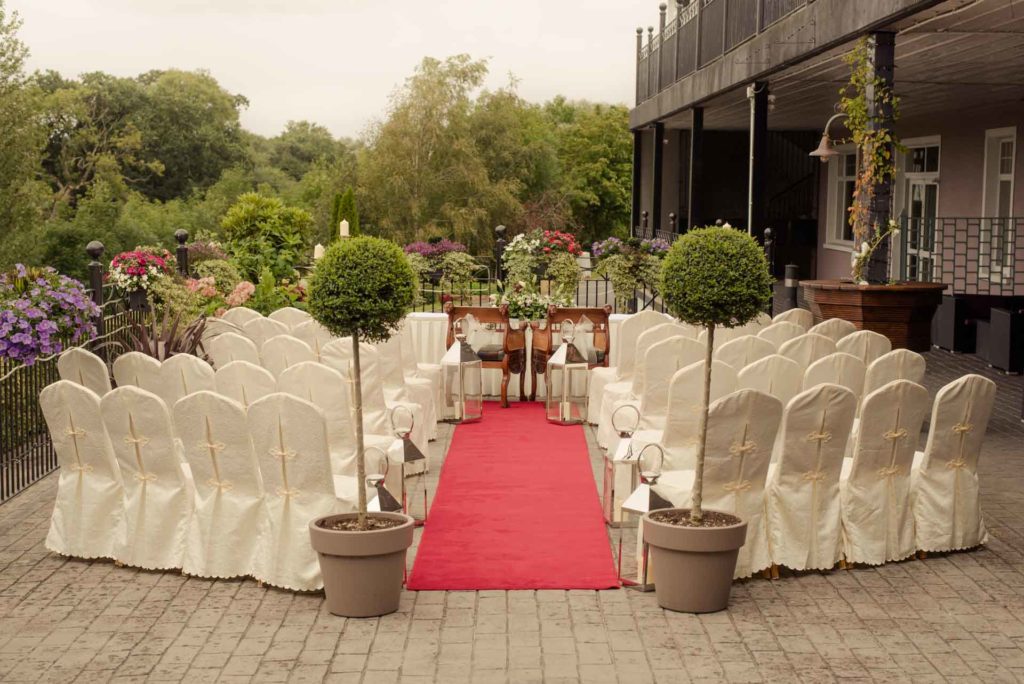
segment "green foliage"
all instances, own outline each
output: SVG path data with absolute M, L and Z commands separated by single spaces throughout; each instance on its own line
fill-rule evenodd
M 285 206 L 281 200 L 256 193 L 245 193 L 228 211 L 221 223 L 226 241 L 226 248 L 236 262 L 243 277 L 254 280 L 268 268 L 277 279 L 290 277 L 306 257 L 313 228 L 313 218 L 303 209 Z
M 346 145 L 342 142 L 335 139 L 328 129 L 321 125 L 306 121 L 289 121 L 281 134 L 270 141 L 269 152 L 269 162 L 273 167 L 281 169 L 296 181 L 300 180 L 310 171 L 314 164 L 321 162 L 333 163 L 348 152 Z
M 268 315 L 274 311 L 290 306 L 302 309 L 306 306 L 299 300 L 298 292 L 289 286 L 291 281 L 284 279 L 280 284 L 269 267 L 264 267 L 251 297 L 244 305 L 259 312 L 264 315 Z
M 414 301 L 416 305 L 424 303 L 424 298 L 422 294 L 422 283 L 426 276 L 432 269 L 430 261 L 420 253 L 406 253 L 405 255 L 408 263 L 414 274 L 415 292 L 415 296 Z
M 664 260 L 661 277 L 660 293 L 673 316 L 685 322 L 706 327 L 722 326 L 732 328 L 745 324 L 764 312 L 770 299 L 774 280 L 769 273 L 767 262 L 762 249 L 751 236 L 731 228 L 709 227 L 690 231 L 676 240 Z
M 153 309 L 157 318 L 161 319 L 165 317 L 178 318 L 187 323 L 198 317 L 203 311 L 203 298 L 199 293 L 189 289 L 182 278 L 176 277 L 164 277 L 154 280 L 149 288 L 148 293 Z
M 478 275 L 483 268 L 473 257 L 464 252 L 448 252 L 440 259 L 441 279 L 442 287 L 457 293 L 463 293 L 469 290 Z
M 415 294 L 415 275 L 405 255 L 394 242 L 363 236 L 333 243 L 317 263 L 310 281 L 308 308 L 311 315 L 336 336 L 357 334 L 359 338 L 373 342 L 384 342 L 393 335 L 399 323 L 413 305 Z
M 242 277 L 237 267 L 229 261 L 223 260 L 206 260 L 195 266 L 195 273 L 198 278 L 213 278 L 217 290 L 221 295 L 226 296 L 231 293 L 238 284 L 242 281 Z
M 341 220 L 345 220 L 349 221 L 350 236 L 356 236 L 360 234 L 359 221 L 359 215 L 356 203 L 355 194 L 352 188 L 348 188 L 338 199 L 337 203 L 336 220 L 334 224 L 335 231 L 339 231 Z
M 546 276 L 551 282 L 551 294 L 556 299 L 574 301 L 582 271 L 575 257 L 567 252 L 559 252 L 550 257 L 547 267 Z
M 595 275 L 609 277 L 618 306 L 625 307 L 634 298 L 636 291 L 648 288 L 660 291 L 662 263 L 656 256 L 636 250 L 613 255 L 603 258 L 595 269 Z

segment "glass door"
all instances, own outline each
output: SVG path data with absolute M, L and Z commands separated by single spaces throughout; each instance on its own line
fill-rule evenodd
M 932 180 L 910 179 L 907 183 L 907 237 L 906 241 L 907 251 L 906 259 L 908 280 L 929 281 L 934 280 L 934 237 L 937 208 L 938 184 Z

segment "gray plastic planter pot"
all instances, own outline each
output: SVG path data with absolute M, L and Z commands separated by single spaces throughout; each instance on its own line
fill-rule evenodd
M 691 613 L 715 612 L 727 608 L 739 549 L 744 545 L 747 525 L 745 520 L 731 526 L 702 528 L 679 526 L 651 520 L 650 515 L 664 510 L 647 513 L 643 520 L 644 541 L 649 545 L 655 570 L 655 589 L 659 605 L 668 610 Z M 684 509 L 666 509 L 678 511 Z
M 401 513 L 375 513 L 373 517 L 401 520 L 403 524 L 389 529 L 366 531 L 337 531 L 319 526 L 322 521 L 357 518 L 355 513 L 343 514 L 314 519 L 309 526 L 312 546 L 318 554 L 325 589 L 327 608 L 333 614 L 346 617 L 373 617 L 395 612 L 399 607 L 407 550 L 413 542 L 414 519 Z

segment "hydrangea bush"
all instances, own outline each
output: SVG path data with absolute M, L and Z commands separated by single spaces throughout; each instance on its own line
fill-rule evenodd
M 100 315 L 100 309 L 91 299 L 82 282 L 61 275 L 51 268 L 28 268 L 18 263 L 13 272 L 0 274 L 0 356 L 31 365 L 39 358 L 60 353 L 67 347 L 88 341 L 96 336 L 94 318 Z
M 110 281 L 125 292 L 148 291 L 152 282 L 162 277 L 173 273 L 173 268 L 170 263 L 170 254 L 164 249 L 162 255 L 145 249 L 137 249 L 133 251 L 119 253 L 112 259 L 108 276 Z
M 429 260 L 439 259 L 450 253 L 456 252 L 463 253 L 467 251 L 466 246 L 459 242 L 452 241 L 446 238 L 442 238 L 438 240 L 423 242 L 424 241 L 410 243 L 404 247 L 405 254 L 417 254 Z

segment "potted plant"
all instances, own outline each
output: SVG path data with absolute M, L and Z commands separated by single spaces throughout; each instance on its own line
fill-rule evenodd
M 745 542 L 746 522 L 731 514 L 703 509 L 702 503 L 707 427 L 715 330 L 719 327 L 735 328 L 752 320 L 765 310 L 771 296 L 773 282 L 763 250 L 751 236 L 731 228 L 709 227 L 691 231 L 678 239 L 665 257 L 661 275 L 661 293 L 671 313 L 681 321 L 704 327 L 707 332 L 703 392 L 699 421 L 696 464 L 691 507 L 687 509 L 673 508 L 649 512 L 643 519 L 643 536 L 651 549 L 657 576 L 655 584 L 659 605 L 670 610 L 689 612 L 712 612 L 727 607 L 738 552 Z
M 631 238 L 625 241 L 615 237 L 611 237 L 605 240 L 593 243 L 590 254 L 597 260 L 596 274 L 608 278 L 611 283 L 617 306 L 635 311 L 636 291 L 655 286 L 659 276 L 663 259 L 669 248 L 668 242 L 661 238 L 645 239 Z
M 348 617 L 370 617 L 394 612 L 398 608 L 407 549 L 412 544 L 414 522 L 411 517 L 397 513 L 367 513 L 366 476 L 359 345 L 361 340 L 383 342 L 391 337 L 414 302 L 415 276 L 401 249 L 391 242 L 373 237 L 355 237 L 333 243 L 318 262 L 310 280 L 308 308 L 312 317 L 336 336 L 351 336 L 352 341 L 358 502 L 358 512 L 322 517 L 310 522 L 311 542 L 319 557 L 329 612 Z
M 109 280 L 127 296 L 130 310 L 142 310 L 147 308 L 147 294 L 154 283 L 163 278 L 172 275 L 174 271 L 173 258 L 167 250 L 162 250 L 162 255 L 145 248 L 138 247 L 133 251 L 123 252 L 115 256 L 110 263 Z

